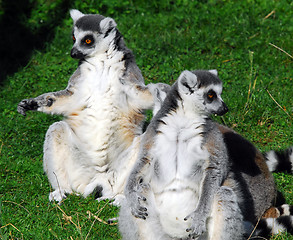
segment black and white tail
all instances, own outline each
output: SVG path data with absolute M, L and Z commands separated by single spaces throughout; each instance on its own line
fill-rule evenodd
M 273 214 L 275 217 L 262 218 L 256 225 L 256 227 L 254 232 L 252 236 L 252 239 L 269 239 L 270 236 L 273 235 L 281 233 L 286 232 L 293 234 L 293 206 L 291 205 L 285 204 L 279 207 L 275 208 L 274 209 L 275 214 Z
M 252 238 L 253 239 L 269 239 L 270 236 L 284 232 L 289 232 L 287 233 L 293 234 L 293 216 L 282 216 L 277 218 L 273 218 L 261 219 L 258 224 L 255 232 Z
M 277 217 L 284 216 L 291 216 L 289 215 L 293 216 L 293 205 L 283 204 L 282 206 L 275 208 L 277 212 L 278 216 L 277 214 Z
M 270 171 L 273 172 L 284 172 L 293 173 L 293 146 L 283 151 L 278 152 L 272 150 L 264 154 L 268 166 Z

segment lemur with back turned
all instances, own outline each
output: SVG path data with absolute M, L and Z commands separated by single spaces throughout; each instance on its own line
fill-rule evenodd
M 291 221 L 292 227 L 292 216 L 284 216 L 277 218 L 273 221 L 270 214 L 267 210 L 275 210 L 274 205 L 277 195 L 273 177 L 268 168 L 262 154 L 248 141 L 232 130 L 214 122 L 210 118 L 211 113 L 221 115 L 227 112 L 227 108 L 221 97 L 222 89 L 222 83 L 215 70 L 207 71 L 184 71 L 166 96 L 161 108 L 151 121 L 141 141 L 141 146 L 137 161 L 131 172 L 124 191 L 126 198 L 121 207 L 119 219 L 119 227 L 124 240 L 149 240 L 210 239 L 214 240 L 245 239 L 252 233 L 253 227 L 265 213 L 267 218 L 260 221 L 253 236 L 269 234 L 273 231 L 277 231 L 283 227 L 282 220 Z
M 156 107 L 154 101 L 157 91 L 162 91 L 161 94 L 168 90 L 169 86 L 162 84 L 150 84 L 145 86 L 143 77 L 135 61 L 133 53 L 126 47 L 123 37 L 116 27 L 115 21 L 111 18 L 96 14 L 84 14 L 77 10 L 71 10 L 70 13 L 74 23 L 72 35 L 74 42 L 71 52 L 71 57 L 79 59 L 79 66 L 71 77 L 65 90 L 43 94 L 37 97 L 23 100 L 18 104 L 18 112 L 24 115 L 30 110 L 53 114 L 63 115 L 65 119 L 51 125 L 46 134 L 44 148 L 43 166 L 54 191 L 49 194 L 49 199 L 60 202 L 66 195 L 74 192 L 86 196 L 95 191 L 99 199 L 114 198 L 118 205 L 127 176 L 136 157 L 145 118 L 144 110 Z

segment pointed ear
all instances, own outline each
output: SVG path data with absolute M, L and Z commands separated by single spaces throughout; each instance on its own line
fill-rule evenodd
M 189 71 L 186 70 L 182 72 L 178 79 L 178 84 L 179 88 L 183 93 L 188 94 L 192 94 L 195 90 L 196 87 L 198 83 L 197 76 L 193 73 Z
M 101 21 L 100 24 L 100 28 L 103 33 L 104 33 L 108 32 L 106 31 L 117 26 L 116 21 L 115 23 L 114 19 L 107 17 Z
M 70 11 L 70 15 L 74 22 L 74 23 L 80 18 L 84 16 L 86 14 L 81 13 L 80 11 L 75 9 L 71 9 Z
M 216 76 L 218 76 L 218 71 L 215 69 L 213 69 L 211 70 L 208 71 Z

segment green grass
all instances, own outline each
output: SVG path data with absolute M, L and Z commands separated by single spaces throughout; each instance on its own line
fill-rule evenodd
M 223 122 L 237 131 L 255 144 L 261 151 L 284 149 L 293 144 L 293 132 L 292 128 L 293 94 L 293 59 L 282 51 L 293 55 L 292 39 L 293 33 L 293 4 L 290 0 L 272 1 L 231 1 L 227 0 L 195 1 L 180 0 L 170 1 L 123 1 L 117 4 L 115 0 L 85 1 L 73 2 L 71 6 L 87 13 L 100 13 L 114 18 L 129 47 L 133 50 L 138 64 L 147 82 L 160 82 L 173 83 L 183 69 L 217 69 L 225 87 L 222 95 L 230 110 L 223 118 L 216 118 L 218 122 Z M 42 169 L 42 147 L 46 131 L 51 124 L 61 118 L 40 113 L 29 113 L 25 118 L 16 112 L 16 107 L 19 101 L 25 98 L 37 96 L 46 92 L 64 89 L 70 76 L 77 67 L 77 62 L 70 57 L 71 42 L 71 20 L 68 13 L 62 23 L 55 28 L 55 36 L 52 41 L 46 43 L 43 50 L 34 52 L 28 64 L 6 80 L 0 90 L 0 239 L 120 239 L 116 226 L 109 226 L 101 221 L 117 215 L 117 209 L 104 202 L 99 203 L 92 198 L 85 199 L 78 196 L 69 196 L 61 206 L 48 202 L 48 194 L 51 188 Z M 283 174 L 275 174 L 277 184 L 289 203 L 293 204 L 293 180 L 291 175 Z M 48 9 L 34 9 L 29 24 L 38 24 L 38 17 L 49 19 L 44 14 Z M 272 239 L 293 239 L 293 237 L 283 234 Z M 277 49 L 271 43 L 283 50 Z M 93 214 L 99 218 L 94 219 Z

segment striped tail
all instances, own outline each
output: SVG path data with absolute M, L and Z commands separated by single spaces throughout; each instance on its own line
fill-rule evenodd
M 251 239 L 269 239 L 271 235 L 278 234 L 283 232 L 287 232 L 291 234 L 293 234 L 293 216 L 282 216 L 277 218 L 273 218 L 261 219 L 258 224 L 254 233 Z
M 293 173 L 293 146 L 283 151 L 277 152 L 272 150 L 264 154 L 268 166 L 270 171 L 273 172 L 284 172 Z
M 293 205 L 284 204 L 281 206 L 276 208 L 274 207 L 270 208 L 264 215 L 264 218 L 261 219 L 256 225 L 257 225 L 253 234 L 252 239 L 269 239 L 270 236 L 273 235 L 281 233 L 286 232 L 293 234 Z
M 263 215 L 262 218 L 266 219 L 267 218 L 277 218 L 283 216 L 288 216 L 292 215 L 293 217 L 293 205 L 285 204 L 282 205 L 278 207 L 272 207 L 267 210 Z

